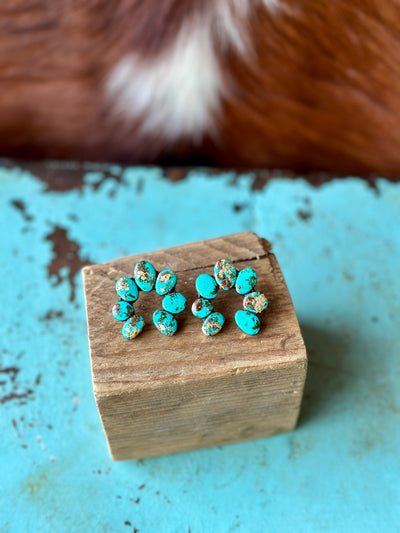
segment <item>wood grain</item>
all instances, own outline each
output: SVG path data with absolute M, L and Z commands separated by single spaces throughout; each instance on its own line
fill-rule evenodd
M 140 458 L 264 436 L 292 429 L 296 423 L 300 406 L 306 371 L 306 353 L 292 302 L 279 266 L 268 242 L 252 233 L 247 232 L 119 259 L 104 264 L 85 267 L 83 273 L 87 308 L 88 328 L 94 394 L 113 459 Z M 202 272 L 212 273 L 214 262 L 223 257 L 233 260 L 237 268 L 254 267 L 258 274 L 257 288 L 268 296 L 270 303 L 267 311 L 261 318 L 262 327 L 258 336 L 248 337 L 235 326 L 234 314 L 242 305 L 242 298 L 234 291 L 221 292 L 215 302 L 215 309 L 223 312 L 226 320 L 223 330 L 214 338 L 205 337 L 201 331 L 202 321 L 191 315 L 190 306 L 196 297 L 195 278 Z M 132 276 L 134 264 L 141 259 L 149 259 L 159 271 L 168 266 L 178 273 L 177 290 L 184 293 L 188 301 L 187 310 L 178 316 L 179 332 L 172 338 L 163 337 L 154 327 L 151 319 L 153 311 L 160 308 L 162 298 L 155 293 L 141 293 L 135 307 L 146 323 L 143 333 L 131 342 L 121 336 L 122 324 L 112 319 L 111 308 L 116 299 L 115 282 L 122 275 Z

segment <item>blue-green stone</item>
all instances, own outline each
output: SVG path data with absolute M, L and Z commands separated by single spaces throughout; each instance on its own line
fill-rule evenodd
M 257 275 L 256 271 L 251 268 L 246 268 L 238 272 L 235 286 L 238 293 L 243 295 L 248 293 L 252 291 L 256 284 L 257 280 Z
M 134 315 L 124 323 L 122 330 L 122 335 L 127 339 L 133 339 L 139 335 L 142 331 L 145 323 L 143 318 L 140 316 Z
M 214 276 L 216 281 L 220 288 L 224 290 L 228 290 L 234 287 L 236 279 L 237 273 L 236 269 L 231 261 L 226 259 L 221 259 L 216 262 L 214 269 Z
M 213 336 L 219 333 L 223 326 L 224 322 L 224 318 L 222 314 L 218 312 L 214 312 L 207 317 L 204 322 L 202 328 L 203 333 L 208 336 Z
M 199 318 L 206 318 L 213 311 L 213 307 L 212 303 L 208 300 L 204 298 L 201 297 L 196 300 L 193 303 L 191 308 L 193 315 Z
M 255 335 L 259 332 L 260 328 L 260 322 L 258 318 L 254 313 L 248 311 L 240 310 L 235 313 L 235 321 L 238 327 L 245 333 L 249 335 Z
M 268 305 L 268 301 L 265 295 L 259 292 L 251 292 L 244 297 L 243 301 L 243 305 L 244 309 L 253 313 L 257 313 L 257 314 L 262 312 L 266 309 Z
M 177 282 L 177 276 L 172 270 L 168 269 L 164 269 L 159 273 L 157 277 L 155 286 L 157 294 L 162 296 L 168 293 L 174 289 Z
M 217 296 L 218 292 L 218 287 L 217 283 L 214 278 L 210 275 L 206 274 L 202 274 L 197 277 L 196 282 L 196 289 L 199 295 L 204 298 L 209 299 L 213 299 Z
M 177 322 L 173 315 L 166 311 L 158 310 L 153 313 L 153 322 L 156 328 L 164 335 L 168 336 L 172 336 L 176 333 L 177 329 Z
M 168 312 L 172 314 L 176 314 L 180 313 L 185 309 L 186 305 L 186 299 L 183 294 L 174 292 L 166 295 L 163 299 L 162 304 L 163 309 Z
M 137 262 L 134 268 L 134 276 L 136 283 L 140 290 L 146 292 L 150 292 L 153 288 L 155 284 L 156 277 L 156 273 L 155 269 L 153 265 L 147 261 L 143 261 Z
M 134 308 L 129 302 L 122 300 L 113 305 L 112 312 L 113 315 L 117 320 L 124 321 L 131 317 L 134 313 Z
M 136 301 L 139 295 L 139 291 L 137 286 L 135 282 L 132 278 L 126 277 L 122 277 L 117 280 L 116 285 L 116 291 L 119 297 L 124 300 L 132 302 Z

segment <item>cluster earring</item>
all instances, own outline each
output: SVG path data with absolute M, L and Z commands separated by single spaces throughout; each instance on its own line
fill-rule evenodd
M 165 269 L 157 274 L 153 265 L 147 261 L 143 260 L 135 264 L 133 278 L 127 277 L 122 277 L 117 280 L 116 285 L 116 291 L 120 299 L 112 308 L 112 314 L 117 320 L 124 321 L 122 331 L 122 335 L 127 339 L 133 339 L 139 335 L 143 330 L 145 323 L 143 317 L 136 314 L 133 304 L 139 297 L 139 291 L 145 292 L 149 292 L 155 289 L 158 295 L 163 296 L 162 305 L 163 309 L 154 311 L 153 316 L 153 322 L 158 331 L 164 335 L 171 336 L 176 333 L 178 326 L 176 315 L 183 311 L 186 306 L 186 298 L 180 293 L 175 292 L 175 288 L 177 281 L 177 275 L 170 269 Z
M 238 327 L 245 333 L 249 335 L 254 335 L 258 333 L 260 329 L 260 320 L 256 315 L 264 311 L 268 305 L 268 301 L 265 295 L 254 290 L 257 280 L 257 274 L 255 270 L 251 268 L 246 268 L 238 272 L 231 261 L 227 259 L 219 259 L 214 266 L 214 276 L 207 274 L 200 274 L 196 280 L 196 289 L 198 293 L 198 298 L 192 303 L 192 311 L 193 315 L 204 320 L 202 327 L 203 333 L 208 336 L 214 336 L 220 332 L 224 324 L 224 317 L 220 312 L 215 312 L 212 301 L 217 297 L 219 289 L 228 290 L 235 288 L 240 295 L 244 296 L 243 303 L 243 310 L 238 310 L 235 315 L 235 321 Z
M 199 297 L 192 304 L 192 312 L 194 316 L 203 319 L 202 331 L 207 336 L 214 336 L 220 332 L 225 322 L 223 314 L 214 310 L 213 302 L 220 290 L 226 291 L 235 288 L 236 292 L 243 297 L 243 309 L 235 312 L 235 321 L 238 328 L 248 335 L 256 335 L 260 330 L 260 321 L 257 315 L 265 310 L 269 304 L 265 295 L 254 290 L 257 282 L 257 272 L 251 268 L 246 268 L 238 272 L 231 261 L 227 259 L 220 259 L 215 263 L 213 275 L 207 274 L 200 274 L 196 280 L 196 289 Z M 186 299 L 184 295 L 175 291 L 178 276 L 172 270 L 167 268 L 157 273 L 153 265 L 147 261 L 143 260 L 135 264 L 133 277 L 120 277 L 116 283 L 116 291 L 120 299 L 112 308 L 112 315 L 118 320 L 123 322 L 122 335 L 127 339 L 134 339 L 142 332 L 145 324 L 143 317 L 137 314 L 133 305 L 138 298 L 140 292 L 149 292 L 155 289 L 158 295 L 163 296 L 162 308 L 153 312 L 153 323 L 159 332 L 167 336 L 173 336 L 178 328 L 176 316 L 186 308 Z

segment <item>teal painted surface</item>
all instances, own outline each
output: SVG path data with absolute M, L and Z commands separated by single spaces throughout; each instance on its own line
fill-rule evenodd
M 89 172 L 82 190 L 46 191 L 46 183 L 19 169 L 0 169 L 0 295 L 1 352 L 0 531 L 18 532 L 190 532 L 398 532 L 400 520 L 399 455 L 400 444 L 399 329 L 400 305 L 400 185 L 378 180 L 376 192 L 359 179 L 335 180 L 317 189 L 301 180 L 274 179 L 261 190 L 252 191 L 253 176 L 208 177 L 199 170 L 182 182 L 170 183 L 157 168 L 125 170 L 121 179 L 118 167 L 112 168 L 120 183 L 109 173 Z M 215 236 L 221 234 L 252 229 L 271 240 L 290 289 L 307 344 L 311 364 L 299 427 L 294 432 L 266 439 L 139 461 L 113 463 L 109 457 L 91 390 L 83 295 L 77 265 L 86 261 L 101 262 L 129 254 Z M 55 246 L 57 239 L 70 247 L 67 255 Z M 141 231 L 131 231 L 140 220 Z

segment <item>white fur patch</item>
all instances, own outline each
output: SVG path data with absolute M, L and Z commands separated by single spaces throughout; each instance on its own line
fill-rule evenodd
M 280 0 L 261 0 L 262 4 L 270 10 L 272 11 L 278 8 L 280 4 Z
M 232 0 L 228 1 L 220 0 L 215 2 L 211 16 L 210 24 L 212 24 L 215 36 L 224 47 L 228 48 L 232 47 L 242 54 L 246 52 L 247 48 L 246 42 L 248 35 L 248 28 L 246 27 L 252 7 L 250 1 L 246 0 Z
M 229 48 L 234 48 L 238 52 L 242 54 L 251 53 L 251 29 L 249 23 L 252 12 L 257 6 L 262 5 L 274 13 L 279 5 L 280 0 L 216 0 L 213 6 L 213 11 L 211 14 L 211 22 L 214 26 L 214 32 L 222 44 Z
M 108 92 L 115 101 L 115 110 L 127 118 L 141 117 L 141 128 L 144 133 L 160 134 L 168 140 L 173 141 L 181 137 L 190 136 L 196 141 L 200 141 L 204 131 L 212 127 L 212 116 L 218 112 L 222 83 L 221 74 L 213 48 L 208 28 L 200 23 L 194 26 L 184 26 L 171 47 L 156 58 L 151 60 L 132 54 L 123 58 L 113 71 L 107 85 Z
M 215 48 L 215 39 L 224 47 L 231 47 L 241 54 L 247 54 L 249 41 L 248 22 L 254 0 L 216 0 L 209 11 L 204 15 L 193 18 L 183 24 L 174 42 L 155 58 L 147 59 L 140 55 L 133 53 L 123 58 L 112 71 L 106 85 L 106 90 L 113 103 L 114 111 L 126 120 L 139 119 L 142 132 L 160 136 L 168 142 L 173 142 L 183 137 L 189 138 L 194 142 L 200 142 L 205 132 L 213 136 L 220 106 L 221 98 L 226 92 L 220 67 Z M 278 0 L 258 0 L 270 8 L 275 7 Z

